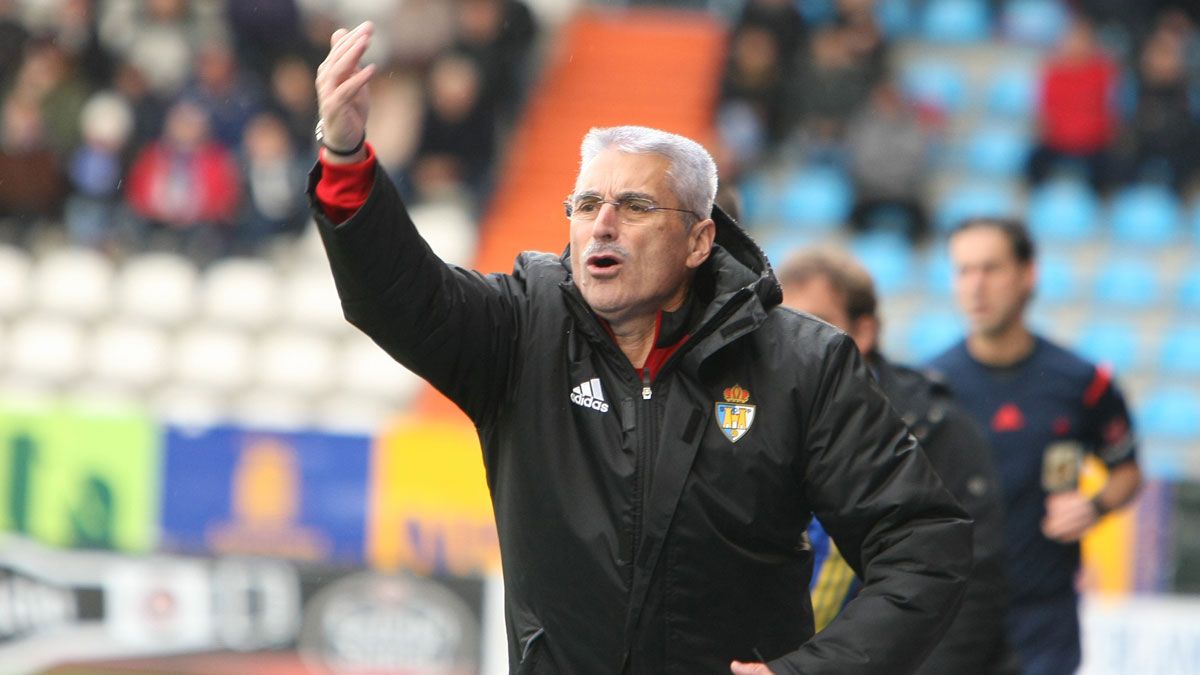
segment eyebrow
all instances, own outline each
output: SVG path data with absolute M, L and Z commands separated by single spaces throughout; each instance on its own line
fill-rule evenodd
M 624 199 L 633 198 L 639 198 L 648 200 L 656 204 L 658 203 L 657 199 L 653 196 L 647 193 L 635 191 L 625 191 L 615 195 L 615 200 L 619 201 Z M 591 197 L 603 199 L 603 195 L 596 191 L 592 190 L 587 190 L 575 194 L 574 197 L 577 199 L 587 197 Z

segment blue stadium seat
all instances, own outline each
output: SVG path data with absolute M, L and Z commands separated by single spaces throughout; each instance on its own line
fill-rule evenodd
M 1123 189 L 1113 198 L 1110 214 L 1113 236 L 1118 243 L 1141 245 L 1168 245 L 1175 240 L 1179 232 L 1181 217 L 1181 208 L 1175 195 L 1165 187 L 1147 184 L 1134 186 Z
M 1010 124 L 991 123 L 975 130 L 968 139 L 966 150 L 967 165 L 970 170 L 983 176 L 1008 178 L 1016 176 L 1024 170 L 1032 146 L 1032 142 L 1028 132 L 1023 128 Z
M 1176 375 L 1200 375 L 1200 325 L 1188 325 L 1186 326 L 1173 326 L 1167 330 L 1160 352 L 1159 367 L 1165 373 Z
M 1135 366 L 1138 354 L 1138 337 L 1135 329 L 1130 324 L 1102 321 L 1086 325 L 1080 330 L 1075 346 L 1083 356 L 1096 363 L 1110 364 L 1117 372 L 1127 372 Z
M 802 231 L 791 231 L 785 230 L 765 237 L 760 240 L 764 252 L 767 256 L 770 263 L 776 271 L 787 261 L 789 257 L 798 251 L 819 244 L 821 237 L 815 233 Z
M 1080 273 L 1074 260 L 1064 255 L 1041 255 L 1037 262 L 1038 278 L 1036 294 L 1039 299 L 1054 303 L 1066 302 L 1076 298 L 1079 288 Z
M 1101 212 L 1099 200 L 1087 184 L 1079 181 L 1059 180 L 1046 183 L 1034 189 L 1030 195 L 1027 216 L 1031 232 L 1038 242 L 1081 242 L 1089 240 L 1095 236 Z
M 824 230 L 836 229 L 846 221 L 853 206 L 853 189 L 847 177 L 840 171 L 825 167 L 799 168 L 787 176 L 782 197 L 781 214 L 784 226 Z
M 738 191 L 741 201 L 741 222 L 749 227 L 754 227 L 777 222 L 779 215 L 779 196 L 766 171 L 757 171 L 744 177 L 738 185 Z
M 1177 300 L 1179 305 L 1186 310 L 1192 310 L 1200 312 L 1200 267 L 1187 270 L 1179 281 L 1179 287 Z
M 1069 16 L 1064 3 L 1058 0 L 1008 0 L 1002 11 L 1001 22 L 1003 34 L 1007 39 L 1017 42 L 1046 47 L 1055 44 L 1065 30 L 1069 22 Z
M 1137 260 L 1114 260 L 1098 268 L 1095 289 L 1095 300 L 1102 305 L 1109 304 L 1130 307 L 1143 307 L 1161 302 L 1158 270 L 1147 263 Z
M 939 43 L 962 44 L 978 42 L 987 39 L 990 33 L 991 23 L 987 3 L 983 0 L 928 0 L 922 18 L 922 35 L 926 40 Z
M 911 246 L 904 236 L 889 232 L 871 234 L 856 238 L 850 245 L 850 251 L 870 272 L 875 282 L 877 290 L 881 295 L 887 295 L 906 289 L 911 283 L 913 266 Z
M 951 62 L 931 59 L 915 59 L 905 64 L 901 80 L 902 88 L 907 96 L 918 105 L 935 109 L 949 114 L 962 110 L 965 105 L 967 92 L 966 77 L 961 67 Z
M 1028 118 L 1035 111 L 1039 81 L 1039 74 L 1034 66 L 1028 64 L 1005 67 L 994 74 L 986 90 L 986 110 L 992 115 L 1000 117 L 1022 119 Z
M 951 190 L 936 207 L 935 224 L 939 231 L 946 232 L 952 229 L 964 219 L 972 217 L 1010 217 L 1017 214 L 1018 208 L 1015 198 L 1011 191 L 993 182 L 980 181 L 961 185 Z
M 912 3 L 908 0 L 878 0 L 875 4 L 875 19 L 885 35 L 893 39 L 906 37 L 912 32 L 914 20 Z
M 952 294 L 953 270 L 952 265 L 944 246 L 927 256 L 923 262 L 923 280 L 925 284 L 925 292 L 933 297 L 948 296 Z
M 1147 396 L 1138 408 L 1139 412 L 1136 419 L 1142 433 L 1148 436 L 1161 436 L 1175 438 L 1200 438 L 1200 395 L 1191 389 L 1180 386 L 1158 389 Z
M 908 361 L 915 364 L 925 363 L 960 340 L 965 334 L 964 326 L 958 316 L 952 313 L 935 311 L 921 313 L 919 317 L 910 322 L 905 331 L 905 351 Z
M 821 25 L 833 22 L 837 17 L 837 13 L 836 0 L 805 0 L 796 3 L 801 14 L 805 21 L 810 25 Z

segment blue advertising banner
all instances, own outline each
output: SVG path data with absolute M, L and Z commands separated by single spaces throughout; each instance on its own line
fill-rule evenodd
M 223 426 L 200 430 L 168 427 L 165 433 L 164 480 L 162 494 L 162 544 L 167 548 L 182 551 L 276 556 L 309 561 L 361 562 L 363 558 L 370 445 L 369 437 L 305 432 L 276 432 Z

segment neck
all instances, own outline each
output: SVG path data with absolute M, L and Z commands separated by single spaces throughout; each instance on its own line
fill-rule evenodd
M 617 323 L 613 322 L 608 324 L 617 345 L 635 368 L 642 368 L 653 348 L 657 333 L 658 318 L 657 313 L 644 317 L 630 318 Z
M 1034 345 L 1034 338 L 1022 321 L 1017 321 L 1001 331 L 993 333 L 972 333 L 967 340 L 967 348 L 970 355 L 976 360 L 986 365 L 1001 367 L 1012 365 L 1022 360 L 1032 352 Z

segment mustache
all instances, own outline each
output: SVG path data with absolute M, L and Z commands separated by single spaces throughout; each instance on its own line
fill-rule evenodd
M 625 258 L 630 257 L 630 253 L 623 247 L 613 242 L 604 242 L 592 240 L 583 252 L 582 257 L 585 260 L 593 255 L 612 254 Z

